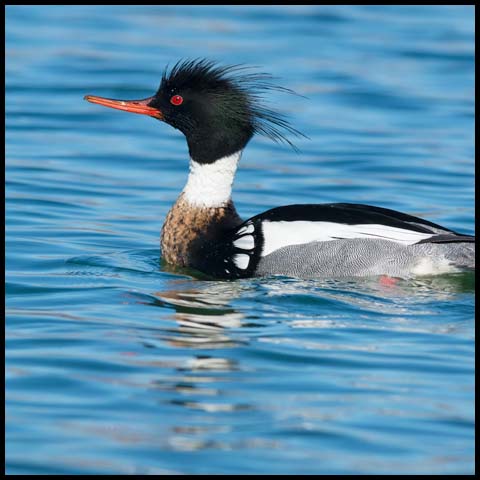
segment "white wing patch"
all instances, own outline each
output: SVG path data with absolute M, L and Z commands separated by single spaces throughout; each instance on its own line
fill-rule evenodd
M 330 241 L 340 239 L 350 239 L 361 238 L 382 239 L 404 244 L 405 245 L 410 245 L 431 237 L 436 234 L 432 233 L 422 233 L 406 229 L 377 224 L 365 224 L 353 225 L 330 222 L 296 221 L 280 221 L 276 222 L 262 221 L 264 241 L 262 256 L 266 256 L 274 251 L 286 246 L 304 244 L 316 241 Z
M 245 254 L 236 254 L 233 259 L 237 267 L 244 270 L 248 268 L 250 258 L 249 255 Z
M 254 237 L 251 235 L 245 235 L 233 242 L 234 246 L 241 249 L 248 250 L 253 249 L 255 245 Z
M 240 235 L 246 234 L 250 234 L 254 232 L 254 225 L 251 223 L 247 225 L 238 230 L 237 234 Z

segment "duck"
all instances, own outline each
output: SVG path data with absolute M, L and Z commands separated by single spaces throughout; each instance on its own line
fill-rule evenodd
M 185 136 L 189 153 L 189 172 L 186 184 L 165 219 L 161 233 L 161 254 L 164 261 L 174 267 L 192 269 L 211 278 L 228 280 L 276 275 L 303 278 L 329 278 L 383 276 L 395 278 L 409 278 L 421 275 L 434 275 L 475 269 L 475 236 L 460 233 L 418 217 L 379 206 L 351 203 L 301 204 L 276 207 L 245 220 L 239 216 L 232 198 L 232 185 L 243 151 L 254 135 L 262 135 L 274 141 L 288 144 L 296 149 L 291 137 L 305 136 L 289 124 L 286 116 L 265 104 L 265 94 L 272 90 L 295 93 L 289 89 L 276 85 L 269 74 L 253 72 L 244 64 L 224 65 L 208 59 L 180 60 L 163 71 L 159 88 L 153 96 L 140 100 L 119 100 L 90 95 L 84 97 L 88 102 L 115 109 L 148 116 L 172 126 Z

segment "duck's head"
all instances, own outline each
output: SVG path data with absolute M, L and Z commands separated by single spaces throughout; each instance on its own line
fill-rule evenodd
M 197 163 L 208 164 L 242 150 L 256 132 L 275 140 L 293 145 L 285 135 L 289 133 L 298 136 L 304 136 L 286 122 L 282 115 L 266 107 L 263 103 L 263 93 L 269 90 L 292 91 L 272 84 L 270 75 L 259 73 L 248 73 L 248 67 L 240 65 L 220 66 L 211 61 L 203 59 L 178 62 L 173 68 L 165 70 L 158 90 L 154 96 L 141 100 L 117 100 L 88 95 L 84 98 L 90 102 L 117 109 L 150 116 L 165 122 L 182 132 L 186 137 L 191 158 Z

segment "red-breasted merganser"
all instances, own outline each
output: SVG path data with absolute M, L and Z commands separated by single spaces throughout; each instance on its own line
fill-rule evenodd
M 262 94 L 270 89 L 287 90 L 272 84 L 270 75 L 249 73 L 241 66 L 221 66 L 204 59 L 178 62 L 173 68 L 165 70 L 157 93 L 150 98 L 134 101 L 108 99 L 94 96 L 84 97 L 90 102 L 113 108 L 154 117 L 181 131 L 186 136 L 190 157 L 190 171 L 186 185 L 166 218 L 161 235 L 162 256 L 169 264 L 192 268 L 213 277 L 229 279 L 276 274 L 299 277 L 335 277 L 381 275 L 396 277 L 436 274 L 475 268 L 475 237 L 458 233 L 428 221 L 389 209 L 359 204 L 340 203 L 293 205 L 275 208 L 244 221 L 239 217 L 231 198 L 232 182 L 243 150 L 254 134 L 262 134 L 274 140 L 292 144 L 283 133 L 301 135 L 281 115 L 263 105 Z

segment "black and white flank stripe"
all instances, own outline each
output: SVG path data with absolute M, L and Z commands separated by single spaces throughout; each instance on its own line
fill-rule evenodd
M 410 274 L 425 274 L 454 271 L 456 267 L 470 267 L 464 264 L 471 256 L 458 248 L 458 243 L 466 244 L 466 249 L 474 248 L 474 237 L 460 234 L 423 219 L 384 208 L 358 204 L 337 203 L 318 205 L 294 205 L 275 208 L 249 219 L 224 237 L 220 251 L 217 247 L 215 262 L 217 275 L 226 278 L 240 278 L 260 274 L 279 274 L 309 276 L 310 270 L 313 276 L 352 276 L 363 274 L 389 274 L 396 276 L 406 276 Z

